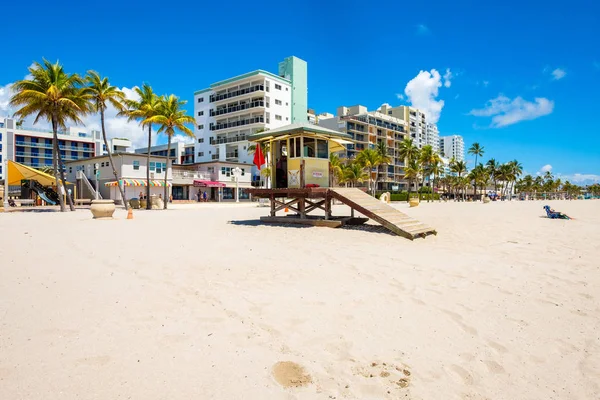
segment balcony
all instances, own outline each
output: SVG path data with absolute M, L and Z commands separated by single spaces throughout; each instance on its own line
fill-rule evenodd
M 226 138 L 222 138 L 212 139 L 210 142 L 211 145 L 223 144 L 236 142 L 248 140 L 246 135 L 235 135 L 237 136 Z
M 175 179 L 195 179 L 208 180 L 212 180 L 213 176 L 211 173 L 198 171 L 191 171 L 193 170 L 188 171 L 174 170 L 172 172 L 172 178 Z
M 238 90 L 222 94 L 217 94 L 209 96 L 210 102 L 216 102 L 251 93 L 259 91 L 265 91 L 264 85 L 256 85 L 251 87 Z
M 262 99 L 261 101 L 257 101 L 251 102 L 216 110 L 210 110 L 210 116 L 217 116 L 236 112 L 249 109 L 261 107 L 265 107 L 265 103 Z M 268 107 L 268 102 L 267 105 Z
M 212 160 L 219 160 L 219 154 L 213 154 L 211 157 Z
M 237 159 L 239 156 L 237 151 L 233 152 L 226 152 L 226 159 L 230 159 L 234 158 Z
M 226 129 L 231 128 L 258 123 L 264 123 L 265 119 L 264 116 L 257 116 L 259 117 L 254 117 L 236 121 L 226 123 L 218 124 L 210 124 L 210 130 L 212 131 Z

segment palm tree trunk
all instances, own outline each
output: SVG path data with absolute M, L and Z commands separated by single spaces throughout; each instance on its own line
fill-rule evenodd
M 167 157 L 166 168 L 164 172 L 165 173 L 164 184 L 164 208 L 166 211 L 169 198 L 168 197 L 168 171 L 169 167 L 170 155 L 171 143 L 172 135 L 168 134 L 167 133 L 168 138 L 167 155 Z M 239 195 L 239 193 L 238 192 L 236 195 L 236 200 Z
M 147 163 L 146 167 L 147 171 L 147 184 L 146 191 L 147 205 L 146 209 L 151 211 L 150 192 L 150 163 L 151 141 L 152 127 L 150 124 L 149 126 L 148 142 L 147 155 Z
M 112 168 L 115 179 L 117 183 L 125 209 L 127 211 L 128 207 L 123 188 L 120 183 L 117 171 L 115 167 L 114 162 L 112 157 L 112 153 L 108 143 L 106 134 L 105 129 L 105 125 L 104 110 L 102 107 L 100 111 L 101 121 L 101 126 L 104 144 L 105 145 L 110 164 Z M 98 188 L 95 189 L 98 190 Z
M 59 150 L 58 154 L 59 171 L 63 189 L 64 189 L 67 200 L 69 205 L 70 211 L 75 211 L 73 200 L 67 189 L 66 185 L 66 181 L 64 171 L 62 157 Z M 62 197 L 60 194 L 59 192 L 59 196 Z
M 53 115 L 52 119 L 53 137 L 53 165 L 55 181 L 56 189 L 59 199 L 60 209 L 62 213 L 66 211 L 64 200 L 60 193 L 60 189 L 58 165 L 59 147 L 57 135 L 57 130 L 58 126 L 57 119 Z

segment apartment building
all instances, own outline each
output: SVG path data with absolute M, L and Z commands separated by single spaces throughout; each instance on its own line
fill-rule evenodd
M 17 120 L 10 118 L 4 118 L 0 123 L 0 165 L 4 167 L 4 161 L 8 159 L 34 168 L 53 167 L 53 135 L 50 129 L 23 127 Z M 102 137 L 100 131 L 93 131 L 89 132 L 81 127 L 71 127 L 58 132 L 59 150 L 64 162 L 101 155 L 104 150 Z M 4 177 L 4 168 L 0 167 L 0 180 Z
M 350 107 L 338 107 L 337 116 L 329 118 L 319 118 L 318 125 L 349 134 L 356 143 L 347 145 L 346 154 L 342 155 L 350 159 L 356 157 L 356 154 L 366 148 L 375 148 L 380 141 L 387 144 L 387 150 L 392 162 L 386 166 L 387 170 L 379 175 L 378 190 L 406 190 L 406 183 L 403 179 L 404 175 L 404 161 L 399 154 L 400 142 L 410 134 L 408 121 L 388 114 L 389 109 L 385 108 L 377 111 L 368 111 L 366 106 L 358 105 Z
M 425 145 L 430 145 L 435 153 L 440 153 L 440 141 L 439 132 L 436 124 L 427 123 L 426 128 Z
M 440 137 L 440 150 L 443 156 L 449 159 L 455 158 L 458 161 L 464 161 L 465 157 L 464 141 L 462 136 L 458 135 L 453 135 L 449 136 Z
M 248 153 L 248 148 L 251 144 L 247 140 L 248 136 L 259 131 L 271 129 L 297 122 L 305 122 L 307 118 L 307 62 L 293 56 L 280 62 L 277 74 L 261 70 L 252 71 L 232 78 L 213 83 L 210 87 L 194 92 L 194 113 L 196 124 L 195 162 L 219 161 L 252 164 L 253 155 Z M 257 175 L 258 171 L 254 169 L 252 174 Z
M 193 164 L 195 161 L 195 143 L 186 143 L 177 141 L 171 143 L 170 153 L 169 158 L 173 164 Z M 150 149 L 150 155 L 167 157 L 168 145 L 166 144 L 152 146 Z M 147 154 L 148 147 L 143 147 L 134 150 L 135 154 Z
M 378 110 L 380 113 L 403 120 L 408 125 L 410 137 L 412 138 L 415 145 L 419 148 L 421 148 L 427 144 L 427 126 L 426 115 L 418 109 L 410 106 L 402 106 L 392 107 L 387 104 L 383 104 Z

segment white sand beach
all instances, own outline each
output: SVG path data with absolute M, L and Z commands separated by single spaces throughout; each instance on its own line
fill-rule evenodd
M 0 400 L 143 399 L 596 399 L 600 396 L 600 201 L 552 201 L 547 204 L 576 218 L 570 221 L 547 219 L 539 202 L 427 203 L 410 210 L 405 203 L 395 206 L 437 229 L 439 235 L 411 241 L 385 233 L 361 230 L 257 225 L 256 220 L 269 210 L 246 204 L 178 206 L 169 211 L 136 211 L 132 221 L 119 209 L 114 220 L 96 222 L 85 209 L 72 213 L 0 213 Z M 337 205 L 334 214 L 345 209 Z

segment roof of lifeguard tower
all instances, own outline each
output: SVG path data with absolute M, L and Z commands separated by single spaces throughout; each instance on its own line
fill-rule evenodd
M 248 141 L 260 141 L 261 139 L 270 138 L 304 132 L 318 134 L 326 137 L 337 138 L 347 140 L 352 140 L 351 135 L 312 124 L 307 122 L 295 123 L 270 130 L 265 131 L 248 136 Z

